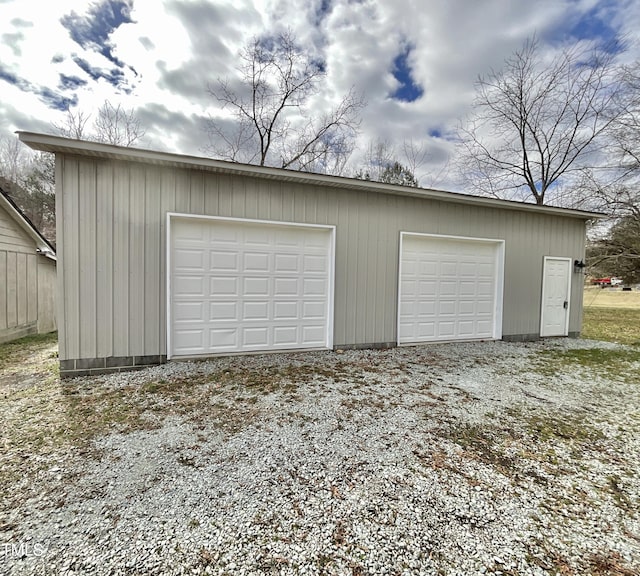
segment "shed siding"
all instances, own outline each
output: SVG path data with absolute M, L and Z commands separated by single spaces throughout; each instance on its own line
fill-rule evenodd
M 48 258 L 38 257 L 37 268 L 38 279 L 37 288 L 37 329 L 38 333 L 46 333 L 55 331 L 57 327 L 56 316 L 56 263 Z
M 33 254 L 35 250 L 33 239 L 26 233 L 6 211 L 3 207 L 0 206 L 0 250 Z
M 55 330 L 55 289 L 56 267 L 55 263 L 36 253 L 37 247 L 32 239 L 1 206 L 0 208 L 0 342 L 11 340 L 28 334 Z
M 469 206 L 440 201 L 253 178 L 58 154 L 57 198 L 62 216 L 59 227 L 62 293 L 67 314 L 61 327 L 60 359 L 166 355 L 166 238 L 165 221 L 167 212 L 173 212 L 330 225 L 336 225 L 336 267 L 334 343 L 352 345 L 396 342 L 397 280 L 400 231 L 505 239 L 505 276 L 503 330 L 504 337 L 539 334 L 543 256 L 584 257 L 584 222 L 579 219 L 521 211 Z M 572 304 L 580 303 L 582 288 L 580 277 L 573 275 Z M 570 332 L 580 330 L 579 305 L 571 308 Z

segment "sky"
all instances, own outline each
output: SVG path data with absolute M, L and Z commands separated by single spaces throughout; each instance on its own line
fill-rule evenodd
M 251 38 L 291 30 L 302 46 L 324 62 L 327 73 L 313 107 L 320 113 L 336 105 L 352 87 L 366 99 L 359 135 L 350 166 L 356 170 L 370 142 L 385 141 L 402 161 L 404 144 L 410 143 L 424 154 L 424 161 L 415 169 L 421 185 L 456 190 L 460 185 L 452 167 L 456 126 L 470 113 L 477 76 L 500 69 L 505 59 L 535 34 L 542 47 L 551 53 L 578 41 L 605 41 L 624 36 L 630 49 L 619 57 L 630 61 L 639 57 L 640 3 L 636 0 L 125 0 L 0 0 L 0 137 L 22 130 L 50 133 L 64 120 L 66 108 L 91 114 L 106 100 L 135 110 L 147 133 L 139 147 L 202 156 L 208 141 L 205 127 L 208 119 L 224 114 L 206 88 L 218 79 L 233 79 L 238 75 L 239 52 Z

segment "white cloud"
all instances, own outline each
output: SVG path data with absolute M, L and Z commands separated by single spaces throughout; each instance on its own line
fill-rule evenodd
M 199 127 L 208 112 L 215 111 L 215 103 L 205 90 L 207 82 L 236 73 L 239 51 L 252 35 L 291 28 L 302 44 L 327 61 L 327 81 L 314 103 L 318 113 L 335 105 L 352 86 L 363 93 L 368 103 L 363 115 L 360 151 L 374 138 L 388 139 L 399 149 L 404 140 L 412 139 L 432 151 L 429 169 L 440 172 L 452 145 L 443 139 L 466 113 L 474 95 L 474 79 L 497 67 L 534 32 L 551 51 L 575 39 L 576 24 L 591 11 L 600 12 L 609 26 L 627 34 L 634 51 L 626 59 L 631 60 L 640 54 L 636 33 L 640 26 L 640 8 L 636 1 L 584 0 L 516 0 L 506 3 L 502 0 L 456 0 L 425 3 L 419 0 L 395 0 L 391 2 L 340 0 L 134 0 L 130 23 L 121 24 L 110 37 L 115 57 L 136 71 L 124 70 L 132 93 L 117 91 L 107 80 L 94 81 L 71 60 L 73 54 L 102 69 L 110 69 L 108 58 L 75 43 L 59 19 L 72 11 L 83 16 L 93 2 L 89 0 L 46 2 L 36 0 L 18 0 L 0 3 L 0 63 L 11 73 L 38 87 L 47 87 L 68 96 L 76 94 L 83 109 L 95 109 L 106 99 L 139 109 L 146 122 L 149 146 L 196 154 L 207 141 Z M 3 93 L 0 121 L 5 130 L 46 125 L 61 118 L 61 113 L 46 106 L 36 94 L 18 89 L 0 78 Z M 409 60 L 414 81 L 422 86 L 424 95 L 411 104 L 390 99 L 398 84 L 391 71 L 394 58 L 408 45 L 412 47 Z M 61 73 L 87 80 L 88 84 L 73 91 L 57 89 Z M 439 181 L 442 187 L 454 186 L 453 178 Z M 51 63 L 54 55 L 61 55 L 63 62 Z

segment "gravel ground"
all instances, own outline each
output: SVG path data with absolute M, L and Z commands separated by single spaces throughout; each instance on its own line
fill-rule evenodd
M 523 344 L 498 342 L 454 344 L 375 351 L 323 352 L 223 358 L 205 362 L 172 363 L 142 371 L 52 384 L 62 398 L 46 405 L 67 423 L 61 430 L 71 438 L 73 417 L 93 433 L 85 444 L 68 438 L 49 450 L 26 454 L 6 431 L 4 459 L 20 473 L 4 486 L 0 522 L 0 574 L 180 574 L 439 575 L 498 574 L 507 575 L 580 574 L 629 576 L 640 574 L 640 354 L 634 349 L 611 344 L 565 339 Z M 25 390 L 16 407 L 30 398 Z M 105 415 L 96 428 L 96 415 Z

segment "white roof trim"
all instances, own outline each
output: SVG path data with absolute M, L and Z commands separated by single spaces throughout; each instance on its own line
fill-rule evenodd
M 5 210 L 14 220 L 33 240 L 37 247 L 36 251 L 43 256 L 56 261 L 57 259 L 55 252 L 49 243 L 25 216 L 14 204 L 9 198 L 6 190 L 0 187 L 0 204 Z
M 284 169 L 236 163 L 200 157 L 148 150 L 66 138 L 38 133 L 20 131 L 16 133 L 21 141 L 36 150 L 65 154 L 70 154 L 195 169 L 217 173 L 231 174 L 283 181 L 334 187 L 345 189 L 357 189 L 365 191 L 425 198 L 449 202 L 515 210 L 534 211 L 539 213 L 565 216 L 587 220 L 604 217 L 604 214 L 517 202 L 423 188 L 416 188 L 336 176 L 325 175 Z

